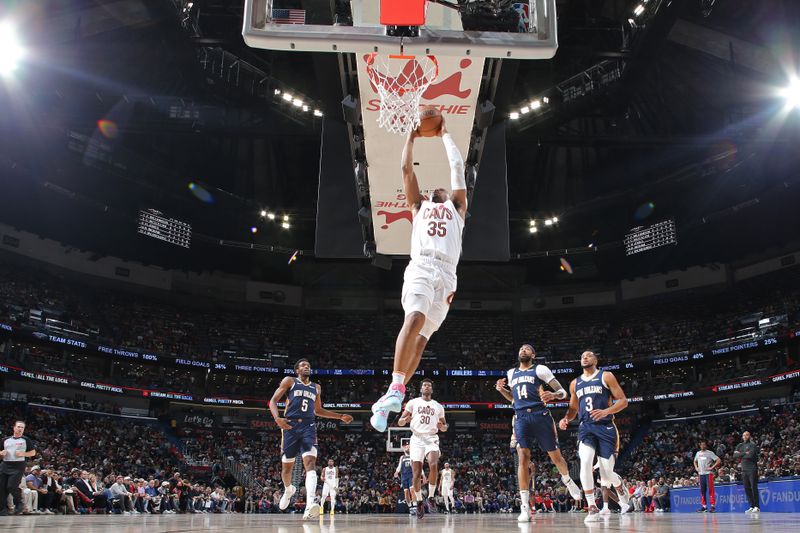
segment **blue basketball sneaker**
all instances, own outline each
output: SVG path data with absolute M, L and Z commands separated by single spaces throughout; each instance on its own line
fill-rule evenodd
M 377 431 L 382 432 L 386 431 L 389 413 L 392 412 L 400 412 L 405 394 L 398 386 L 396 389 L 394 384 L 387 393 L 374 403 L 371 409 L 373 414 L 370 419 L 370 423 Z

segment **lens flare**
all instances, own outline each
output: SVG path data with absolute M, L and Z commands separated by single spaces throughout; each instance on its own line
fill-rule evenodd
M 638 221 L 644 220 L 650 216 L 654 211 L 655 206 L 653 202 L 646 202 L 637 208 L 634 214 L 634 218 Z
M 118 127 L 115 122 L 105 119 L 100 119 L 97 123 L 98 129 L 103 136 L 108 139 L 115 139 L 118 137 L 119 131 Z
M 569 274 L 573 274 L 573 269 L 571 265 L 564 257 L 560 258 L 560 269 L 565 272 Z
M 214 199 L 212 195 L 205 189 L 200 185 L 193 182 L 188 183 L 188 188 L 195 197 L 199 200 L 205 203 L 210 204 L 214 203 Z

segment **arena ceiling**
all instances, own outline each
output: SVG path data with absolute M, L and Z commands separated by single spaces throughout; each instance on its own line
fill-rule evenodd
M 254 76 L 264 75 L 269 83 L 296 91 L 317 103 L 330 120 L 340 116 L 342 93 L 336 59 L 332 55 L 276 52 L 246 48 L 241 38 L 241 0 L 196 0 L 187 14 L 185 0 L 45 1 L 5 3 L 0 18 L 12 21 L 28 53 L 23 65 L 0 82 L 0 221 L 87 249 L 161 265 L 195 270 L 219 269 L 277 281 L 296 281 L 310 257 L 288 266 L 288 256 L 217 246 L 215 239 L 276 245 L 289 249 L 312 250 L 318 179 L 320 119 L 299 117 L 253 87 Z M 495 122 L 506 121 L 512 267 L 519 278 L 540 284 L 568 279 L 558 268 L 562 249 L 574 250 L 567 258 L 579 279 L 610 280 L 701 263 L 728 261 L 797 241 L 800 224 L 798 173 L 799 112 L 785 113 L 774 89 L 786 84 L 800 54 L 800 3 L 790 0 L 673 0 L 638 34 L 626 22 L 638 2 L 626 0 L 559 0 L 559 50 L 553 61 L 504 61 L 495 101 Z M 148 206 L 191 222 L 199 237 L 189 252 L 135 236 L 135 213 Z M 620 240 L 631 227 L 673 217 L 678 227 L 678 246 L 626 259 Z M 508 120 L 522 103 L 580 75 L 594 80 L 593 90 L 535 119 Z M 292 217 L 290 231 L 258 219 L 261 208 Z M 559 216 L 559 224 L 530 235 L 528 219 Z M 619 77 L 607 83 L 591 77 L 599 66 L 609 72 L 623 64 Z M 215 199 L 209 204 L 187 186 L 191 181 L 204 187 Z M 397 263 L 392 273 L 370 275 L 394 285 L 401 269 Z M 309 9 L 329 4 L 326 0 L 297 0 Z

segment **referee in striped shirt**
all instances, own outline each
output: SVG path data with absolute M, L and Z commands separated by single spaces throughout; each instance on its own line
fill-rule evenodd
M 14 424 L 12 436 L 3 440 L 3 448 L 0 452 L 1 461 L 0 468 L 0 516 L 8 515 L 7 498 L 10 493 L 13 497 L 16 514 L 22 514 L 22 499 L 20 483 L 25 470 L 26 463 L 25 459 L 36 456 L 35 443 L 23 434 L 26 426 L 24 421 L 18 420 Z

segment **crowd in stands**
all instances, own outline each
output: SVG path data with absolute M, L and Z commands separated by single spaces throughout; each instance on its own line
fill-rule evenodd
M 358 312 L 302 312 L 298 310 L 274 312 L 260 308 L 235 309 L 169 294 L 138 294 L 86 285 L 65 278 L 62 274 L 0 264 L 0 319 L 19 325 L 65 332 L 112 346 L 150 351 L 163 355 L 219 358 L 236 357 L 282 368 L 298 357 L 313 355 L 318 367 L 364 367 L 364 361 L 390 360 L 396 336 L 403 320 L 400 309 L 378 313 Z M 513 363 L 518 346 L 525 341 L 534 344 L 541 358 L 550 362 L 575 360 L 581 351 L 588 348 L 615 360 L 676 353 L 708 346 L 723 339 L 738 340 L 782 332 L 800 322 L 800 267 L 791 267 L 775 273 L 746 280 L 722 291 L 672 294 L 608 309 L 513 313 L 454 311 L 430 342 L 426 354 L 428 366 L 444 368 L 504 368 Z M 758 320 L 765 318 L 775 319 L 768 327 L 761 327 Z
M 719 482 L 741 481 L 733 455 L 736 445 L 741 442 L 743 431 L 749 431 L 760 448 L 759 473 L 764 478 L 791 476 L 800 476 L 800 451 L 796 445 L 800 435 L 800 404 L 795 403 L 731 416 L 708 417 L 674 423 L 656 424 L 621 470 L 631 472 L 638 472 L 645 477 L 664 477 L 672 487 L 697 485 L 699 481 L 693 467 L 693 460 L 701 441 L 705 441 L 709 449 L 722 459 L 722 467 L 717 476 Z

